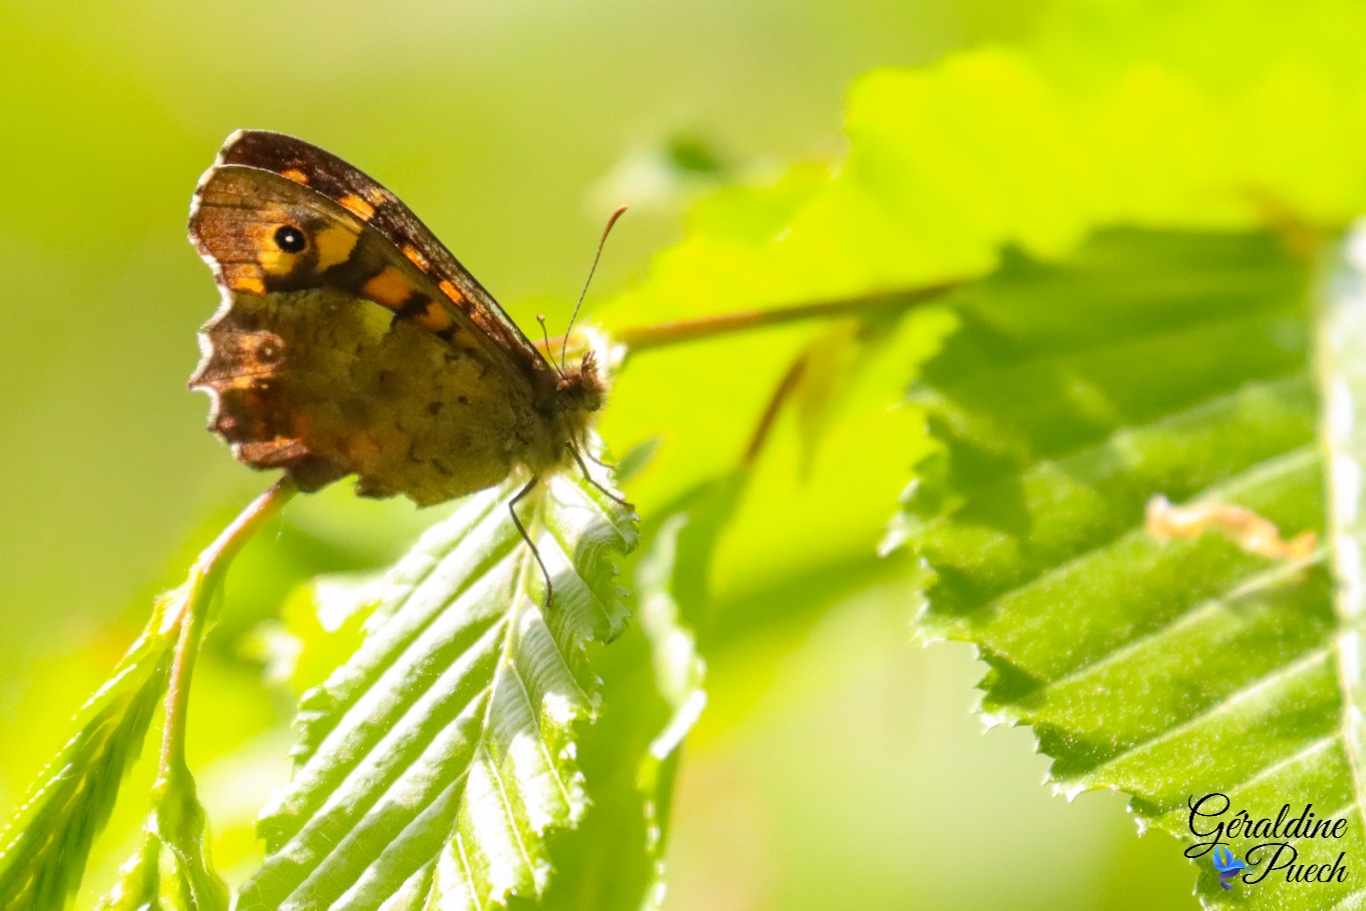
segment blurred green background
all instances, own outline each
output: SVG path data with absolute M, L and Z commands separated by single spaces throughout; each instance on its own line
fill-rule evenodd
M 198 355 L 194 333 L 218 302 L 211 278 L 183 237 L 190 191 L 228 132 L 246 126 L 294 132 L 349 159 L 398 192 L 526 326 L 539 311 L 561 326 L 590 259 L 602 218 L 618 201 L 637 205 L 609 247 L 593 296 L 599 300 L 643 277 L 649 254 L 679 236 L 681 201 L 714 164 L 725 175 L 759 175 L 781 162 L 839 155 L 841 95 L 853 76 L 877 66 L 926 64 L 952 49 L 1026 36 L 1042 8 L 1019 0 L 599 2 L 70 3 L 0 0 L 0 155 L 7 178 L 0 213 L 0 471 L 5 479 L 0 526 L 0 813 L 8 815 L 33 775 L 65 737 L 67 720 L 137 631 L 153 592 L 175 580 L 194 550 L 263 485 L 203 429 L 208 402 L 184 388 Z M 826 612 L 731 637 L 713 663 L 710 707 L 689 746 L 676 805 L 671 908 L 1193 908 L 1190 870 L 1165 836 L 1136 839 L 1119 795 L 1089 795 L 1070 807 L 1040 784 L 1047 766 L 1025 731 L 991 731 L 969 714 L 978 667 L 962 647 L 911 648 L 906 592 L 871 590 Z M 288 699 L 264 687 L 243 643 L 295 582 L 313 573 L 385 565 L 430 518 L 400 504 L 357 502 L 340 488 L 292 507 L 288 523 L 253 546 L 229 587 L 227 611 L 198 685 L 197 751 L 222 863 L 232 873 L 251 864 L 250 817 L 286 771 Z M 93 888 L 124 855 L 118 823 L 97 856 Z M 700 177 L 689 184 L 661 165 L 669 146 Z

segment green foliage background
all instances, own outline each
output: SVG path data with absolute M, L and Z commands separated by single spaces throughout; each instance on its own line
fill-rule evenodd
M 615 201 L 639 202 L 598 293 L 620 291 L 599 316 L 609 327 L 976 277 L 995 271 L 1006 246 L 1043 261 L 1072 258 L 1089 234 L 1112 225 L 1228 231 L 1275 227 L 1292 240 L 1342 223 L 1362 208 L 1360 13 L 1348 4 L 1060 4 L 1057 9 L 997 4 L 867 4 L 729 5 L 334 5 L 324 11 L 219 3 L 211 14 L 153 7 L 5 5 L 0 26 L 0 108 L 10 125 L 12 189 L 0 220 L 6 386 L 0 424 L 10 445 L 0 579 L 11 633 L 0 646 L 0 810 L 7 810 L 63 737 L 67 718 L 131 638 L 150 592 L 259 485 L 198 430 L 204 404 L 180 390 L 194 358 L 192 331 L 214 305 L 210 281 L 181 237 L 185 197 L 224 134 L 243 124 L 288 130 L 341 152 L 398 190 L 527 325 L 533 313 L 564 314 L 599 218 Z M 963 651 L 906 649 L 917 574 L 905 552 L 879 564 L 871 554 L 912 465 L 938 459 L 914 408 L 887 409 L 959 322 L 949 310 L 929 306 L 869 347 L 847 326 L 797 327 L 642 355 L 630 364 L 602 429 L 618 449 L 658 434 L 665 444 L 630 490 L 653 528 L 652 549 L 630 568 L 638 580 L 663 574 L 674 608 L 648 609 L 603 659 L 608 712 L 581 756 L 591 785 L 613 766 L 613 704 L 642 717 L 670 708 L 627 701 L 647 636 L 669 635 L 672 610 L 696 627 L 708 662 L 710 705 L 689 745 L 673 807 L 670 907 L 1140 907 L 1189 905 L 1189 869 L 1165 835 L 1135 841 L 1114 794 L 1064 806 L 1036 784 L 1046 765 L 1023 730 L 976 737 L 969 686 L 979 674 Z M 322 634 L 302 592 L 273 620 L 277 603 L 309 577 L 383 567 L 434 517 L 394 504 L 357 503 L 340 489 L 294 505 L 233 571 L 225 613 L 198 678 L 190 754 L 212 819 L 218 862 L 236 882 L 255 863 L 250 818 L 284 776 L 290 690 L 315 682 L 358 638 L 353 617 Z M 806 352 L 807 380 L 750 478 L 732 475 L 764 403 L 793 358 Z M 261 686 L 258 666 L 285 624 L 310 642 L 289 685 Z M 92 895 L 128 853 L 142 801 L 135 795 L 98 850 Z M 927 63 L 955 47 L 982 46 L 925 70 L 880 70 L 853 83 L 843 126 L 853 154 L 842 165 L 835 113 L 848 80 L 879 65 Z M 606 894 L 589 858 L 549 894 L 550 905 Z M 943 540 L 917 543 L 938 570 L 977 558 L 954 525 Z M 919 404 L 964 398 L 951 346 Z M 686 239 L 645 268 L 644 253 L 677 236 L 689 197 L 732 181 L 689 213 Z M 990 709 L 1017 718 L 1019 684 L 992 678 Z M 742 482 L 738 511 L 719 542 L 709 530 Z M 566 835 L 551 856 L 577 859 L 587 842 Z M 1303 266 L 1287 264 L 1268 292 L 1303 281 Z M 1096 389 L 1065 389 L 1091 419 Z M 659 542 L 677 534 L 677 577 Z M 698 579 L 714 546 L 708 600 Z M 981 640 L 967 621 L 948 632 Z

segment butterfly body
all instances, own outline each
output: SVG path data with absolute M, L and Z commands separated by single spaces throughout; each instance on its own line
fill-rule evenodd
M 218 279 L 224 304 L 201 332 L 202 360 L 190 384 L 214 398 L 209 427 L 231 444 L 238 459 L 257 469 L 284 468 L 305 491 L 354 473 L 361 495 L 384 497 L 402 494 L 425 506 L 488 487 L 519 470 L 534 478 L 563 467 L 581 446 L 607 391 L 590 354 L 570 369 L 559 371 L 539 353 L 479 284 L 399 200 L 358 170 L 314 146 L 280 134 L 248 130 L 233 135 L 199 185 L 191 212 L 190 237 Z

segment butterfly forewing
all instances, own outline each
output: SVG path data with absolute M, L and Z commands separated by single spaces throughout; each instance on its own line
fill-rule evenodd
M 481 329 L 515 356 L 528 362 L 534 370 L 544 365 L 544 359 L 493 298 L 407 206 L 383 186 L 347 162 L 318 147 L 291 136 L 267 131 L 243 130 L 230 137 L 219 155 L 220 163 L 267 170 L 301 184 L 344 207 L 390 242 L 396 251 L 430 276 L 432 283 L 453 306 L 468 313 Z
M 210 426 L 232 444 L 239 459 L 256 468 L 287 468 L 304 489 L 312 489 L 355 472 L 360 493 L 382 497 L 402 492 L 420 503 L 437 502 L 498 483 L 519 463 L 538 471 L 562 458 L 567 431 L 559 420 L 554 372 L 472 277 L 390 193 L 339 159 L 298 140 L 269 133 L 236 133 L 200 184 L 191 213 L 190 235 L 216 273 L 225 304 L 201 334 L 204 357 L 190 385 L 210 391 L 215 401 Z

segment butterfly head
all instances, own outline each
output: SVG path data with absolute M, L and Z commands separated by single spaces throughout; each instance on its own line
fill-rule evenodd
M 584 354 L 579 365 L 565 370 L 560 376 L 556 384 L 557 397 L 566 411 L 590 414 L 602 409 L 607 393 L 606 383 L 598 369 L 594 352 L 590 350 Z

